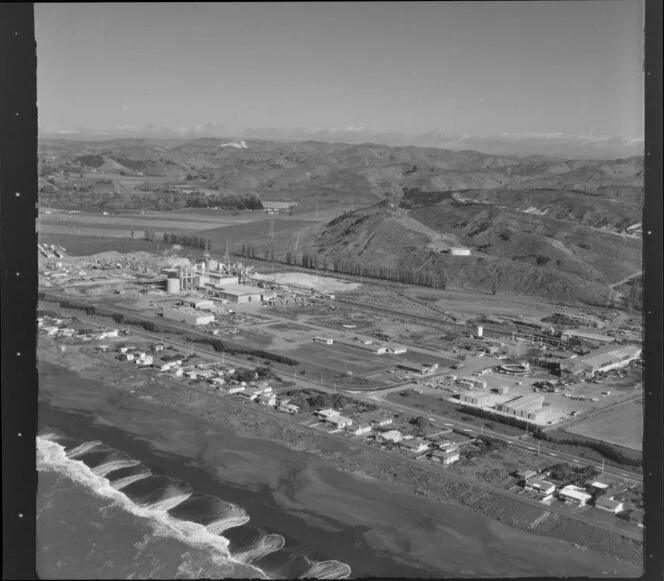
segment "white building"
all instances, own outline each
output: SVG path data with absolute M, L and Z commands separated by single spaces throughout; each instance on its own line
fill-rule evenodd
M 558 491 L 558 494 L 561 499 L 572 504 L 575 504 L 579 506 L 585 506 L 592 497 L 592 496 L 579 487 L 572 485 L 567 485 Z
M 139 365 L 152 365 L 153 363 L 153 358 L 151 355 L 147 355 L 135 361 Z
M 442 463 L 444 465 L 449 465 L 453 463 L 458 461 L 460 457 L 458 450 L 456 449 L 444 450 L 439 450 L 432 453 L 431 456 L 432 460 Z
M 411 439 L 407 440 L 402 440 L 398 443 L 400 447 L 409 451 L 413 453 L 418 454 L 423 452 L 429 449 L 429 445 L 425 442 L 419 439 Z
M 369 424 L 363 423 L 365 424 L 360 424 L 351 430 L 351 433 L 355 435 L 363 435 L 371 432 L 372 428 L 370 424 Z
M 339 428 L 344 428 L 352 425 L 353 421 L 352 419 L 339 415 L 331 417 L 325 421 Z
M 294 414 L 299 412 L 300 410 L 299 406 L 289 403 L 284 403 L 279 406 L 279 409 L 286 412 L 290 414 Z
M 403 438 L 403 434 L 398 430 L 391 430 L 380 434 L 380 438 L 386 441 L 390 441 L 396 443 L 400 442 Z
M 173 307 L 163 307 L 163 317 L 167 319 L 186 323 L 195 326 L 205 325 L 211 323 L 215 320 L 214 315 L 210 313 L 202 313 L 190 307 L 175 308 Z
M 243 304 L 251 302 L 261 302 L 262 296 L 258 289 L 252 286 L 237 284 L 225 284 L 218 294 L 223 298 L 228 300 L 231 302 L 239 304 Z
M 102 339 L 117 337 L 119 336 L 119 330 L 117 329 L 113 329 L 111 330 L 104 331 L 100 333 L 99 332 L 98 338 L 104 340 Z
M 42 329 L 48 337 L 52 337 L 56 335 L 59 330 L 60 329 L 56 326 L 43 326 Z
M 596 508 L 609 512 L 616 514 L 622 512 L 624 509 L 624 503 L 604 496 L 600 496 L 595 502 Z
M 315 412 L 315 416 L 316 415 L 325 421 L 329 421 L 331 419 L 339 416 L 341 414 L 337 410 L 331 409 L 322 409 L 324 410 L 319 410 Z

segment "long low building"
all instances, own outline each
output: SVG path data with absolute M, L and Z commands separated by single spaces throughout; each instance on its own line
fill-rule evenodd
M 242 304 L 252 302 L 262 302 L 262 294 L 258 288 L 253 286 L 237 284 L 224 284 L 222 288 L 218 292 L 219 296 L 232 302 Z
M 173 307 L 164 307 L 162 313 L 164 318 L 176 321 L 184 322 L 188 324 L 196 326 L 209 324 L 215 320 L 214 315 L 212 314 L 200 312 L 190 307 L 175 308 Z
M 503 412 L 522 417 L 528 417 L 529 413 L 534 412 L 542 408 L 545 396 L 537 394 L 528 394 L 530 395 L 521 396 L 500 404 L 497 407 L 498 410 Z
M 561 333 L 561 339 L 564 341 L 568 341 L 573 338 L 596 343 L 606 344 L 615 343 L 615 338 L 607 335 L 594 333 L 582 330 L 568 330 Z
M 561 375 L 577 375 L 583 373 L 594 375 L 597 373 L 603 373 L 624 367 L 641 357 L 642 347 L 637 345 L 623 345 L 621 346 L 609 346 L 600 348 L 585 356 L 577 357 L 561 361 L 560 366 Z

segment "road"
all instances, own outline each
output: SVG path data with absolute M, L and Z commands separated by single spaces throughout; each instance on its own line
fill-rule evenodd
M 643 271 L 642 270 L 628 276 L 621 280 L 615 283 L 610 285 L 610 288 L 614 288 L 623 284 L 632 279 L 642 275 Z
M 532 452 L 549 456 L 556 461 L 565 461 L 577 464 L 589 464 L 587 459 L 547 448 L 538 441 L 534 446 L 526 444 L 517 437 L 511 437 L 489 429 L 483 429 L 471 428 L 465 423 L 429 413 L 430 417 L 439 422 L 451 424 L 458 428 L 474 434 L 482 433 L 486 435 L 506 442 L 510 445 Z M 133 328 L 131 333 L 177 347 L 183 351 L 188 351 L 201 353 L 220 361 L 241 367 L 247 367 L 246 360 L 225 354 L 217 354 L 211 346 L 207 348 L 195 347 L 195 343 L 175 340 L 165 340 L 159 335 L 153 334 L 139 329 Z M 376 394 L 363 394 L 351 389 L 333 387 L 305 379 L 293 373 L 293 379 L 297 386 L 334 393 L 342 391 L 351 394 L 354 398 L 367 403 L 377 404 Z M 637 473 L 629 470 L 603 466 L 604 473 L 636 483 L 642 482 L 642 477 Z M 380 399 L 381 405 L 388 409 L 412 415 L 421 415 L 422 410 Z M 189 326 L 168 321 L 158 321 L 162 325 L 197 336 L 209 338 L 206 334 L 192 330 Z M 154 317 L 140 315 L 134 311 L 117 306 L 113 308 L 97 309 L 111 311 L 117 310 L 145 321 L 154 321 Z M 274 364 L 273 368 L 279 368 L 279 372 L 285 376 L 290 376 L 290 370 L 285 366 Z M 89 317 L 84 317 L 77 313 L 77 318 L 96 324 L 100 323 Z M 48 293 L 58 298 L 69 299 L 66 295 L 59 296 L 52 293 Z M 84 299 L 76 299 L 84 302 L 93 303 Z M 601 465 L 596 467 L 602 469 Z M 393 385 L 389 387 L 398 387 Z
M 594 527 L 602 529 L 641 542 L 643 534 L 639 531 L 624 530 L 611 524 L 597 521 L 586 517 L 581 513 L 576 513 L 562 507 L 542 505 L 539 501 L 525 497 L 517 496 L 511 492 L 425 462 L 404 456 L 397 456 L 393 453 L 370 445 L 359 439 L 349 440 L 348 436 L 343 436 L 313 427 L 306 426 L 289 416 L 249 402 L 245 403 L 230 396 L 218 394 L 196 386 L 185 386 L 182 382 L 161 376 L 159 381 L 176 387 L 190 389 L 205 395 L 222 399 L 229 405 L 248 410 L 253 413 L 281 421 L 298 429 L 341 442 L 347 445 L 351 444 L 369 451 L 373 454 L 384 457 L 391 462 L 400 461 L 447 479 L 468 485 L 474 488 L 515 500 L 538 509 L 561 514 Z M 89 353 L 85 353 L 90 356 L 96 357 L 108 363 L 108 359 Z M 126 364 L 116 363 L 117 367 L 127 368 Z

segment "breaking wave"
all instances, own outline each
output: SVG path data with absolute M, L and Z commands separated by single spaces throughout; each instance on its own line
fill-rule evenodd
M 119 452 L 107 448 L 99 441 L 84 442 L 68 451 L 56 440 L 67 440 L 55 431 L 47 431 L 37 437 L 37 467 L 39 471 L 54 471 L 85 487 L 98 496 L 109 499 L 116 505 L 136 516 L 146 519 L 152 524 L 152 537 L 171 537 L 197 548 L 212 549 L 214 561 L 223 566 L 241 565 L 253 569 L 255 577 L 270 579 L 267 573 L 253 563 L 284 548 L 285 538 L 278 534 L 263 534 L 251 544 L 231 552 L 229 540 L 222 535 L 225 531 L 247 524 L 251 519 L 242 508 L 215 497 L 199 495 L 167 478 L 157 477 L 137 460 L 125 457 Z M 306 563 L 306 572 L 300 578 L 337 579 L 349 577 L 351 570 L 348 565 L 335 560 L 315 562 L 302 555 Z M 187 566 L 183 563 L 181 572 L 185 578 L 195 578 L 198 567 Z M 104 456 L 103 461 L 96 466 L 95 456 Z M 88 466 L 80 457 L 88 455 L 87 460 L 93 467 Z M 278 571 L 273 574 L 278 578 L 282 576 Z M 134 484 L 128 492 L 123 490 Z M 114 472 L 120 472 L 113 478 Z
M 312 563 L 312 565 L 301 578 L 332 579 L 341 579 L 346 578 L 351 574 L 351 569 L 347 564 L 334 560 L 327 560 L 329 561 L 324 561 Z

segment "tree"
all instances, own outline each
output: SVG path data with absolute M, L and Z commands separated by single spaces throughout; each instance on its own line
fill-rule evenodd
M 347 405 L 347 401 L 345 397 L 341 394 L 339 394 L 335 393 L 332 397 L 332 404 L 333 408 L 338 409 L 342 409 Z
M 410 421 L 412 424 L 421 429 L 422 429 L 428 426 L 429 422 L 427 418 L 423 416 L 418 416 Z

